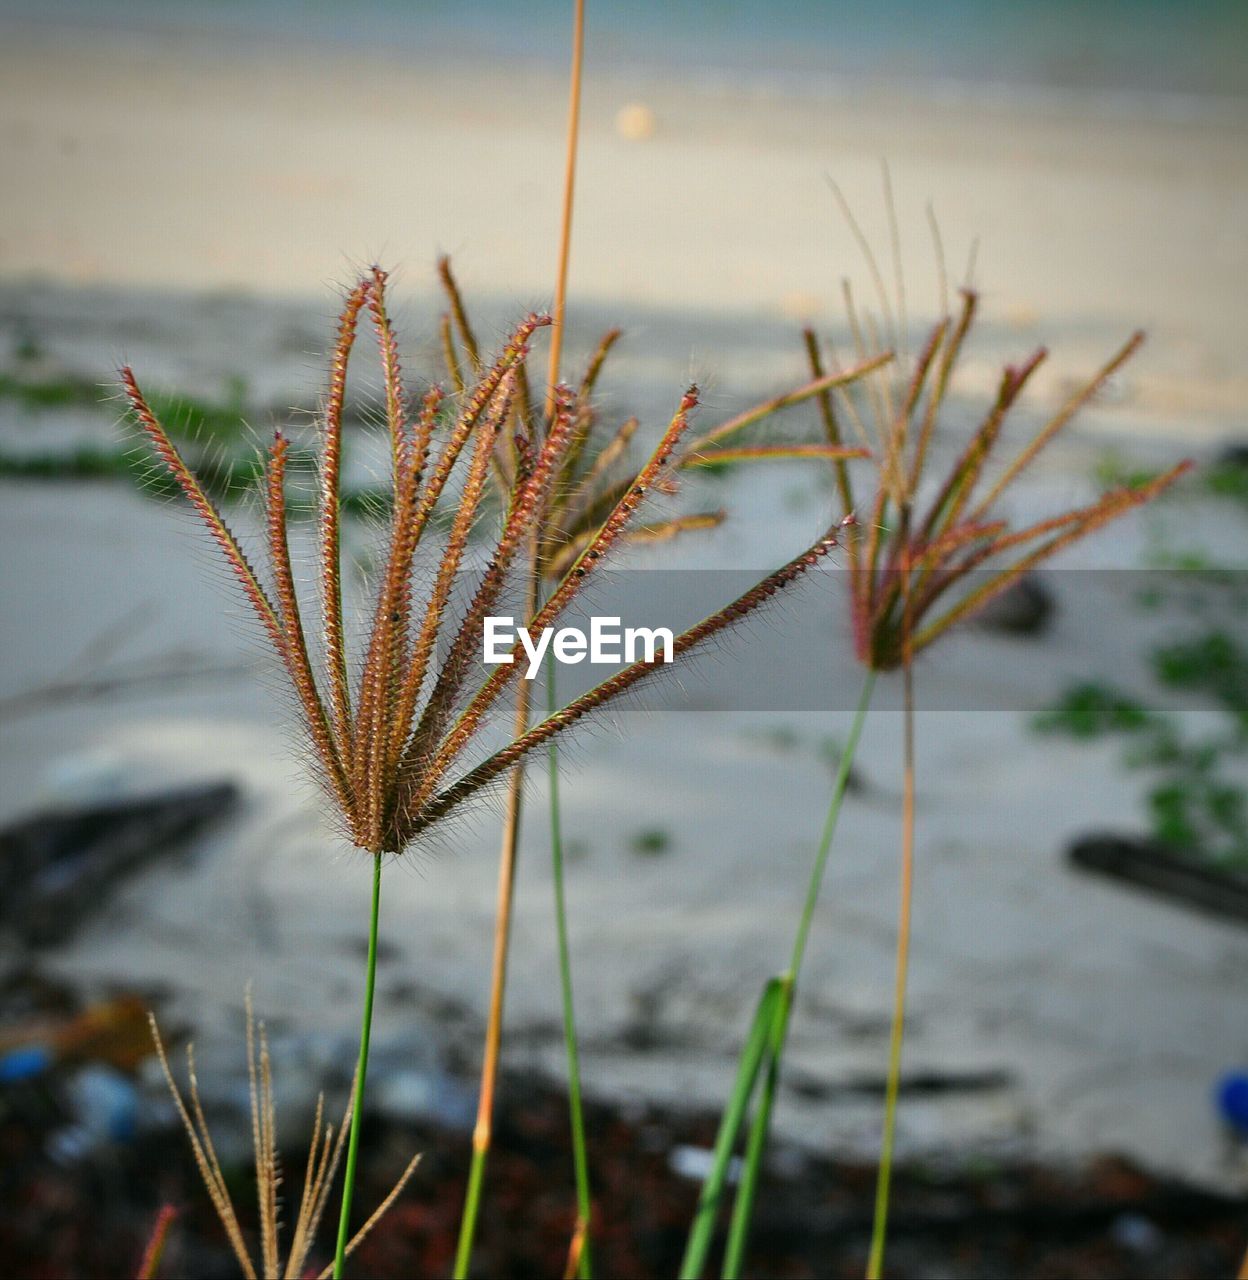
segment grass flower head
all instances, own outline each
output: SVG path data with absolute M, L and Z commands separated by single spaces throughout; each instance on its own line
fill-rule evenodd
M 1003 368 L 992 403 L 944 478 L 930 476 L 932 444 L 960 355 L 978 310 L 978 294 L 963 289 L 958 318 L 946 317 L 932 327 L 905 381 L 896 368 L 883 368 L 862 380 L 863 409 L 845 393 L 837 407 L 827 394 L 820 399 L 827 437 L 839 442 L 843 420 L 875 444 L 876 491 L 868 512 L 846 540 L 855 648 L 860 661 L 876 672 L 896 669 L 1020 579 L 1024 573 L 1122 515 L 1154 499 L 1191 467 L 1186 461 L 1141 485 L 1115 488 L 1094 502 L 1017 529 L 996 512 L 1000 501 L 1030 465 L 1137 350 L 1144 338 L 1138 330 L 1094 375 L 1076 389 L 1008 464 L 991 476 L 990 466 L 1008 415 L 1048 353 L 1042 346 L 1021 363 Z M 843 465 L 836 478 L 847 513 L 854 510 L 852 487 Z M 817 339 L 808 331 L 807 348 L 816 374 L 823 368 Z M 851 307 L 851 322 L 861 341 L 861 331 Z
M 622 540 L 648 532 L 636 517 L 651 493 L 675 488 L 697 390 L 689 388 L 647 460 L 622 483 L 598 487 L 602 455 L 578 470 L 592 416 L 586 407 L 596 373 L 592 367 L 579 390 L 555 386 L 547 421 L 523 407 L 529 398 L 525 359 L 533 337 L 550 319 L 535 312 L 522 320 L 493 361 L 476 360 L 469 376 L 458 376 L 453 393 L 433 384 L 413 407 L 403 381 L 397 340 L 387 309 L 386 272 L 374 267 L 346 298 L 330 363 L 319 450 L 317 541 L 320 614 L 313 618 L 324 660 L 317 664 L 307 638 L 313 614 L 296 589 L 287 528 L 286 477 L 289 441 L 279 432 L 268 449 L 264 481 L 267 573 L 261 575 L 151 409 L 129 367 L 120 375 L 136 421 L 219 547 L 288 676 L 321 780 L 355 845 L 376 854 L 399 852 L 538 747 L 653 672 L 659 662 L 641 661 L 619 672 L 468 768 L 463 761 L 518 669 L 518 662 L 479 670 L 482 627 L 533 539 L 546 547 L 551 587 L 529 623 L 531 632 L 553 624 Z M 348 361 L 364 318 L 375 331 L 383 380 L 392 492 L 385 553 L 358 661 L 348 656 L 341 581 L 340 498 L 343 411 Z M 680 656 L 755 609 L 817 561 L 837 541 L 835 525 L 824 537 L 728 606 L 676 638 L 673 655 Z M 492 551 L 463 610 L 453 610 L 453 588 L 464 565 L 469 533 L 487 511 L 486 494 L 492 472 L 503 495 Z M 417 598 L 412 565 L 441 501 L 453 507 L 427 595 Z M 822 379 L 825 387 L 857 375 Z M 596 497 L 581 509 L 586 490 Z

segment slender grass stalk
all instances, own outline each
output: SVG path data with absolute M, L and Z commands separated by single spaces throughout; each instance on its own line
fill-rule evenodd
M 501 1048 L 504 1002 L 513 912 L 514 888 L 522 813 L 523 769 L 517 766 L 510 777 L 500 860 L 490 1001 L 476 1123 L 474 1127 L 472 1156 L 453 1274 L 456 1280 L 467 1280 L 479 1215 L 485 1170 L 492 1139 L 493 1115 Z M 521 736 L 527 731 L 530 713 L 530 683 L 524 680 L 516 689 L 515 736 Z M 531 615 L 535 606 L 535 574 L 531 573 L 526 614 Z
M 902 849 L 894 998 L 880 1160 L 878 1170 L 873 1226 L 866 1273 L 867 1280 L 879 1280 L 882 1274 L 890 1196 L 904 1031 L 912 916 L 915 824 L 915 749 L 911 575 L 907 561 L 902 570 L 903 613 L 903 768 Z M 902 509 L 903 538 L 908 536 L 909 507 Z
M 792 951 L 789 968 L 795 981 L 801 967 L 841 808 L 847 789 L 853 763 L 872 697 L 877 673 L 868 670 L 864 681 L 848 738 L 840 760 L 822 833 Z
M 473 1153 L 469 1176 L 453 1275 L 456 1280 L 461 1280 L 467 1276 L 475 1234 L 475 1226 L 478 1215 L 485 1168 L 485 1148 L 478 1147 L 474 1130 Z
M 558 380 L 562 348 L 570 254 L 582 83 L 584 35 L 585 0 L 574 0 L 573 29 L 565 155 L 564 182 L 562 199 L 558 265 L 549 358 L 546 415 L 549 419 L 553 411 L 553 393 Z
M 576 1239 L 580 1241 L 576 1271 L 581 1280 L 592 1280 L 591 1231 L 592 1204 L 582 1099 L 580 1067 L 567 919 L 557 748 L 552 741 L 549 751 L 549 783 L 552 875 L 554 887 L 557 941 L 561 986 L 562 1011 L 568 1072 L 569 1106 L 577 1203 Z M 552 664 L 547 676 L 548 715 L 557 710 L 556 669 Z
M 480 1205 L 486 1161 L 489 1147 L 489 1136 L 488 1131 L 483 1138 L 481 1129 L 474 1129 L 473 1151 L 457 1248 L 454 1273 L 455 1280 L 463 1280 L 468 1274 Z
M 374 864 L 365 994 L 362 1017 L 360 1045 L 344 1177 L 338 1237 L 333 1272 L 334 1280 L 341 1280 L 350 1237 L 349 1224 L 356 1174 L 359 1138 L 362 1117 L 375 988 L 380 897 L 382 854 L 378 851 L 374 856 Z
M 473 1152 L 455 1261 L 454 1280 L 466 1280 L 470 1264 L 480 1207 L 486 1162 L 492 1141 L 492 1121 L 502 1034 L 502 1017 L 513 908 L 514 885 L 523 799 L 523 769 L 518 764 L 511 773 L 502 841 L 491 992 L 477 1120 L 473 1137 Z M 555 298 L 552 318 L 545 416 L 547 423 L 553 425 L 565 318 L 579 128 L 583 57 L 585 0 L 575 0 L 564 175 Z M 529 694 L 527 682 L 522 682 L 516 693 L 515 736 L 523 736 L 529 729 Z M 531 620 L 536 604 L 538 538 L 535 532 L 531 545 L 530 597 L 525 617 Z
M 727 1280 L 740 1276 L 771 1117 L 778 1086 L 779 1072 L 787 1037 L 796 986 L 850 774 L 874 689 L 875 672 L 867 671 L 847 743 L 841 757 L 795 937 L 789 968 L 778 979 L 782 985 L 782 997 L 777 1004 L 766 1058 L 766 1073 L 749 1134 L 725 1250 L 723 1274 Z
M 563 1280 L 576 1280 L 579 1274 L 581 1256 L 586 1238 L 586 1233 L 582 1225 L 575 1230 L 570 1240 L 568 1254 L 563 1274 Z
M 913 879 L 914 811 L 913 691 L 911 670 L 908 664 L 904 669 L 905 692 L 905 765 L 903 803 L 903 842 L 894 1006 L 885 1101 L 885 1110 L 871 1243 L 866 1274 L 868 1280 L 881 1280 L 886 1238 L 903 1042 L 910 941 Z
M 160 1210 L 145 1248 L 136 1276 L 136 1280 L 156 1280 L 157 1275 L 166 1245 L 170 1229 L 179 1212 L 173 1205 L 165 1204 Z

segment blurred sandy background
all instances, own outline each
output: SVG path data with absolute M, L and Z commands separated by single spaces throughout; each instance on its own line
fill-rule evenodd
M 652 69 L 597 52 L 592 18 L 572 286 L 578 300 L 715 311 L 740 316 L 834 317 L 842 274 L 861 275 L 860 259 L 826 185 L 834 177 L 868 228 L 880 228 L 880 159 L 892 165 L 903 232 L 903 264 L 919 303 L 932 307 L 933 251 L 922 206 L 932 202 L 956 280 L 976 236 L 991 313 L 1015 325 L 1148 327 L 1156 339 L 1143 364 L 1159 406 L 1214 412 L 1243 403 L 1248 152 L 1242 99 L 992 84 L 797 79 L 782 92 L 750 71 L 709 78 L 692 39 L 667 50 Z M 316 44 L 293 23 L 280 35 L 131 22 L 117 27 L 15 22 L 0 54 L 5 205 L 0 271 L 12 277 L 316 295 L 370 256 L 402 268 L 413 285 L 426 283 L 437 250 L 453 253 L 469 287 L 524 307 L 551 294 L 565 92 L 560 24 L 544 11 L 552 39 L 543 60 L 422 50 L 416 14 L 405 29 L 412 50 Z M 836 37 L 820 24 L 818 38 L 835 51 Z
M 948 5 L 947 30 L 902 2 L 871 18 L 867 6 L 790 6 L 770 29 L 740 6 L 622 7 L 591 28 L 572 270 L 573 315 L 630 323 L 622 402 L 664 404 L 690 374 L 707 375 L 723 409 L 798 377 L 797 322 L 840 328 L 839 279 L 866 273 L 826 182 L 833 177 L 882 251 L 881 158 L 892 167 L 912 317 L 931 315 L 937 275 L 924 205 L 935 207 L 955 284 L 977 237 L 987 345 L 969 361 L 970 391 L 988 388 L 995 356 L 1050 341 L 1059 356 L 1036 386 L 1043 406 L 1141 324 L 1151 332 L 1147 351 L 1031 495 L 1038 504 L 1083 493 L 1089 464 L 1104 445 L 1158 459 L 1244 437 L 1248 404 L 1248 98 L 1243 97 L 1244 11 L 1240 6 L 1111 5 L 1112 21 L 1061 3 L 1002 26 L 1001 5 Z M 121 354 L 173 385 L 210 385 L 241 371 L 266 402 L 305 398 L 329 327 L 333 289 L 374 257 L 397 270 L 415 340 L 429 342 L 434 256 L 448 250 L 492 326 L 551 297 L 566 87 L 561 7 L 360 6 L 360 25 L 326 7 L 166 6 L 11 5 L 0 9 L 0 302 L 11 340 L 31 330 L 59 362 L 104 379 Z M 1025 738 L 1019 714 L 962 713 L 925 723 L 912 1060 L 919 1068 L 1009 1070 L 1007 1094 L 906 1109 L 902 1142 L 1010 1141 L 1079 1152 L 1116 1147 L 1214 1181 L 1232 1181 L 1209 1105 L 1210 1081 L 1242 1057 L 1243 932 L 1096 886 L 1073 889 L 1055 863 L 1063 840 L 1092 823 L 1131 823 L 1136 803 L 1109 748 L 1075 756 Z M 719 1101 L 754 990 L 778 962 L 823 807 L 824 767 L 758 751 L 754 722 L 710 715 L 658 718 L 578 755 L 567 792 L 569 834 L 590 848 L 570 874 L 590 1087 Z M 4 725 L 0 803 L 9 815 L 81 777 L 181 777 L 241 769 L 254 799 L 245 822 L 194 866 L 150 874 L 52 963 L 81 982 L 162 980 L 170 1003 L 206 1031 L 231 1036 L 244 980 L 297 1028 L 351 1032 L 367 876 L 325 836 L 306 792 L 292 792 L 279 721 L 245 676 L 175 695 L 53 710 Z M 139 657 L 178 645 L 212 667 L 253 656 L 196 575 L 169 511 L 125 491 L 4 484 L 5 695 L 52 680 L 94 635 L 145 607 L 157 617 L 132 643 Z M 795 1070 L 827 1078 L 882 1063 L 894 902 L 893 718 L 880 716 L 864 740 L 863 769 L 885 798 L 850 811 L 794 1045 Z M 472 1046 L 483 1004 L 496 837 L 490 814 L 455 837 L 457 857 L 421 859 L 391 877 L 379 1038 L 411 1027 L 402 982 L 464 1001 Z M 559 1070 L 541 803 L 533 806 L 510 1008 L 520 1059 Z M 1074 620 L 1038 665 L 989 639 L 966 641 L 965 660 L 1027 706 L 1051 696 L 1088 651 L 1133 624 L 1109 619 L 1100 632 Z M 806 535 L 784 515 L 795 480 L 771 478 L 745 502 L 710 563 L 769 562 Z M 787 1133 L 870 1153 L 879 1121 L 874 1106 L 825 1107 L 789 1097 L 778 1119 Z M 673 832 L 672 858 L 629 861 L 639 795 L 649 824 Z M 659 1049 L 633 1057 L 622 1047 L 644 1009 L 660 1024 Z M 1097 564 L 1134 565 L 1143 534 L 1111 538 Z M 1213 516 L 1200 528 L 1230 556 L 1243 531 Z

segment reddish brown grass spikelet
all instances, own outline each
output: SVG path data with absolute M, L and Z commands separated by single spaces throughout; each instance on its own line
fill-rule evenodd
M 622 694 L 661 665 L 661 660 L 657 658 L 632 664 L 540 722 L 525 734 L 481 763 L 450 787 L 426 802 L 420 822 L 425 825 L 440 820 L 480 789 L 508 770 L 524 755 L 608 701 Z M 763 604 L 780 590 L 804 574 L 837 544 L 837 527 L 832 527 L 819 542 L 753 587 L 731 604 L 682 633 L 673 643 L 673 658 L 679 658 Z
M 453 324 L 466 351 L 468 373 L 453 422 L 439 432 L 443 392 L 431 387 L 414 422 L 410 421 L 397 343 L 386 305 L 387 273 L 374 267 L 346 297 L 331 358 L 320 450 L 318 548 L 325 672 L 319 674 L 311 658 L 290 557 L 285 489 L 289 444 L 279 432 L 267 459 L 265 532 L 273 596 L 261 583 L 237 540 L 150 410 L 129 368 L 121 376 L 135 419 L 221 549 L 287 670 L 322 778 L 354 844 L 375 853 L 397 852 L 535 747 L 628 689 L 654 668 L 643 662 L 621 672 L 455 779 L 447 777 L 497 702 L 515 668 L 504 664 L 469 688 L 484 618 L 503 590 L 522 546 L 550 547 L 550 591 L 530 625 L 551 626 L 614 547 L 630 536 L 657 538 L 718 521 L 719 513 L 697 513 L 646 527 L 636 517 L 652 490 L 670 492 L 686 456 L 679 451 L 698 393 L 689 389 L 648 461 L 621 482 L 606 475 L 633 432 L 627 423 L 595 458 L 585 446 L 596 417 L 589 395 L 617 335 L 605 336 L 576 392 L 563 386 L 552 389 L 550 419 L 535 420 L 529 403 L 525 365 L 531 339 L 550 319 L 534 313 L 521 322 L 492 363 L 482 360 L 448 266 L 443 264 Z M 393 501 L 384 557 L 355 690 L 350 689 L 341 593 L 340 480 L 347 366 L 364 309 L 377 334 L 391 462 Z M 493 548 L 440 667 L 430 672 L 435 645 L 449 618 L 453 581 L 463 569 L 469 532 L 482 514 L 491 464 L 504 496 Z M 830 535 L 746 594 L 675 640 L 680 655 L 759 606 L 827 551 Z M 413 560 L 455 473 L 463 475 L 448 534 L 439 541 L 437 569 L 428 595 L 413 609 Z M 712 449 L 762 414 L 752 411 L 715 430 L 700 448 Z M 830 381 L 826 377 L 763 408 L 808 400 Z M 523 449 L 499 457 L 509 425 Z M 427 460 L 436 435 L 442 438 L 432 465 Z M 593 486 L 589 499 L 579 496 L 587 476 Z M 805 456 L 806 451 L 785 446 L 785 456 Z
M 609 512 L 595 536 L 568 570 L 529 624 L 534 633 L 551 624 L 583 586 L 585 580 L 620 537 L 660 468 L 671 464 L 672 452 L 688 425 L 688 413 L 697 404 L 697 389 L 689 388 L 655 451 Z M 484 719 L 517 670 L 520 648 L 517 642 L 510 663 L 496 666 L 435 752 L 412 759 L 411 764 L 419 764 L 419 778 L 405 802 L 415 810 L 432 796 L 442 777 L 479 728 Z M 518 518 L 527 527 L 536 514 L 537 492 L 530 486 L 530 498 L 513 510 L 513 518 Z M 559 441 L 566 448 L 567 425 Z M 426 745 L 418 732 L 417 744 Z
M 286 527 L 285 472 L 289 443 L 280 432 L 276 435 L 269 454 L 266 495 L 268 548 L 277 598 L 277 605 L 285 640 L 286 663 L 319 759 L 326 772 L 336 800 L 344 807 L 351 802 L 350 786 L 345 768 L 333 739 L 329 721 L 319 694 L 306 643 L 292 569 Z
M 402 679 L 397 726 L 410 723 L 450 599 L 455 577 L 460 569 L 471 529 L 481 502 L 498 436 L 507 420 L 514 393 L 516 376 L 513 368 L 505 376 L 487 416 L 488 427 L 479 433 L 459 503 L 425 608 L 424 618 Z M 390 740 L 391 764 L 397 764 L 404 742 L 396 733 Z
M 543 583 L 557 583 L 586 548 L 637 477 L 625 464 L 629 445 L 639 425 L 635 418 L 628 418 L 599 439 L 600 414 L 593 395 L 603 370 L 623 334 L 618 328 L 603 333 L 582 374 L 574 400 L 575 420 L 570 444 L 547 502 L 539 532 L 536 562 Z M 723 463 L 802 459 L 834 460 L 843 468 L 845 459 L 866 456 L 866 449 L 844 446 L 838 438 L 819 443 L 737 445 L 738 439 L 752 427 L 790 407 L 802 405 L 834 386 L 847 385 L 889 359 L 886 354 L 868 359 L 861 368 L 840 371 L 764 401 L 714 427 L 695 444 L 677 454 L 672 474 L 660 482 L 658 492 L 673 491 L 675 470 Z M 440 259 L 437 271 L 449 305 L 443 328 L 444 361 L 452 381 L 465 363 L 478 368 L 480 356 L 462 295 L 447 258 Z M 530 404 L 524 366 L 520 367 L 514 413 L 518 449 L 500 450 L 497 473 L 504 492 L 546 422 L 536 416 Z M 643 524 L 629 524 L 621 541 L 652 541 L 717 526 L 726 517 L 718 508 Z M 454 342 L 458 333 L 463 359 Z
M 479 373 L 481 365 L 479 347 L 475 334 L 467 316 L 460 290 L 453 274 L 449 257 L 444 255 L 438 259 L 437 266 L 440 280 L 448 296 L 451 310 L 448 318 L 453 317 L 460 340 L 468 356 L 471 368 L 474 373 Z
M 397 343 L 385 303 L 385 288 L 388 276 L 380 267 L 374 266 L 371 272 L 373 287 L 368 291 L 367 302 L 377 336 L 380 353 L 385 399 L 386 417 L 390 432 L 396 502 L 398 497 L 398 489 L 408 464 L 407 455 L 410 443 L 407 432 L 405 395 Z
M 1061 513 L 1015 532 L 990 512 L 1007 489 L 1143 342 L 1138 331 L 1052 415 L 981 496 L 979 489 L 1011 409 L 1048 353 L 1041 347 L 1022 363 L 1004 368 L 992 404 L 924 510 L 915 510 L 941 408 L 979 305 L 976 293 L 964 289 L 959 318 L 934 324 L 900 395 L 882 368 L 863 380 L 867 414 L 873 416 L 883 446 L 877 461 L 878 480 L 867 535 L 846 538 L 855 646 L 861 662 L 875 670 L 893 670 L 1017 581 L 1025 572 L 1119 516 L 1159 495 L 1191 466 L 1184 462 L 1140 488 L 1111 492 L 1089 506 Z M 812 372 L 819 375 L 823 366 L 817 341 L 809 331 L 804 337 Z M 838 472 L 838 489 L 848 512 L 854 499 L 847 473 Z M 823 412 L 830 439 L 839 439 L 839 427 L 829 401 Z M 985 581 L 972 588 L 967 577 L 975 569 L 989 574 Z M 847 395 L 845 409 L 858 421 L 858 409 Z M 959 585 L 965 593 L 938 612 Z
M 484 619 L 501 593 L 518 550 L 539 517 L 542 496 L 551 483 L 558 458 L 567 446 L 571 422 L 566 388 L 556 388 L 552 428 L 534 465 L 526 471 L 517 471 L 502 532 L 444 662 L 400 766 L 409 784 L 417 774 L 425 791 L 431 791 L 434 784 L 429 778 L 430 761 L 440 758 L 436 747 L 442 736 L 455 699 L 463 685 L 475 652 Z M 488 680 L 477 695 L 483 700 L 492 686 Z M 480 721 L 479 715 L 462 742 L 466 742 Z M 411 798 L 404 792 L 402 803 L 411 804 Z
M 349 357 L 356 335 L 359 314 L 373 285 L 372 279 L 362 279 L 349 294 L 340 318 L 338 336 L 331 358 L 328 392 L 322 417 L 323 431 L 320 458 L 320 515 L 319 519 L 321 596 L 324 649 L 329 661 L 329 697 L 332 710 L 336 744 L 345 768 L 350 770 L 350 701 L 346 666 L 340 574 L 340 513 L 339 506 L 342 420 Z

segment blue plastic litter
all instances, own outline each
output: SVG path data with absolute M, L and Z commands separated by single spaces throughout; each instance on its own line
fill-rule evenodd
M 1223 1076 L 1219 1082 L 1216 1093 L 1218 1110 L 1222 1120 L 1239 1134 L 1248 1137 L 1248 1072 L 1240 1071 L 1232 1071 Z
M 0 1057 L 0 1084 L 13 1084 L 38 1077 L 48 1070 L 53 1061 L 53 1056 L 48 1046 L 32 1045 L 15 1049 Z

